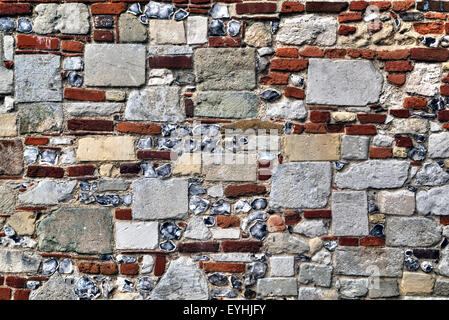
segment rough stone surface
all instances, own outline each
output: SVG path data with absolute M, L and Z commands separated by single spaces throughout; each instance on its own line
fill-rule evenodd
M 123 13 L 125 14 L 120 15 L 118 22 L 119 28 L 119 42 L 143 42 L 147 40 L 147 28 L 140 23 L 138 19 L 132 15 L 128 13 Z
M 422 246 L 431 246 L 437 243 L 441 238 L 442 229 L 439 224 L 428 218 L 414 217 L 387 217 L 385 232 L 387 245 L 392 246 L 405 246 L 409 247 Z M 407 233 L 403 231 L 407 229 Z
M 109 87 L 123 86 L 136 87 L 145 83 L 145 63 L 146 53 L 144 45 L 134 44 L 87 44 L 85 48 L 84 61 L 85 59 L 85 84 L 88 86 L 111 86 Z
M 365 296 L 368 292 L 368 279 L 341 279 L 343 278 L 339 279 L 339 286 L 340 284 L 339 290 L 340 294 L 346 297 L 351 298 L 361 297 Z
M 186 44 L 186 39 L 183 21 L 167 20 L 159 20 L 151 19 L 150 22 L 149 27 L 151 31 L 150 34 L 150 43 L 159 45 L 164 44 Z
M 132 184 L 133 194 L 133 218 L 140 220 L 151 220 L 177 218 L 181 219 L 186 217 L 188 210 L 188 184 L 186 179 L 179 179 L 161 180 L 153 178 L 135 180 Z
M 416 208 L 419 214 L 424 214 L 445 215 L 449 215 L 447 208 L 449 204 L 449 199 L 448 194 L 449 190 L 449 186 L 442 186 L 429 189 L 428 191 L 424 190 L 419 191 L 416 195 Z
M 23 211 L 21 212 L 17 212 L 12 215 L 8 220 L 8 225 L 14 229 L 16 233 L 17 234 L 21 236 L 29 236 L 33 235 L 35 227 L 34 225 L 36 218 L 36 214 L 32 212 Z
M 202 171 L 205 176 L 205 180 L 216 181 L 243 181 L 245 182 L 256 181 L 257 177 L 257 164 L 255 154 L 240 154 L 224 153 L 224 155 L 218 154 L 211 154 L 203 153 L 202 160 Z
M 279 165 L 276 169 L 272 177 L 272 182 L 270 196 L 270 207 L 278 207 L 295 209 L 304 208 L 321 208 L 326 206 L 330 194 L 331 176 L 331 165 L 327 162 L 305 162 L 301 163 L 287 163 Z
M 257 292 L 264 296 L 292 296 L 297 295 L 298 292 L 296 279 L 292 278 L 265 278 L 257 280 Z
M 285 150 L 285 154 L 290 161 L 317 161 L 340 160 L 340 135 L 336 134 L 327 134 L 325 135 L 290 135 L 286 136 L 284 142 Z
M 134 138 L 127 136 L 115 136 L 117 137 L 112 137 L 90 138 L 92 137 L 81 138 L 78 143 L 78 148 L 76 152 L 77 161 L 94 161 L 117 160 L 133 160 L 136 158 L 134 148 Z M 116 148 L 116 146 L 120 146 L 120 148 Z
M 0 249 L 0 272 L 9 273 L 27 273 L 25 272 L 33 273 L 37 272 L 41 264 L 41 257 L 37 254 L 33 252 L 24 252 L 16 250 Z
M 44 218 L 39 224 L 37 230 L 37 234 L 39 242 L 39 250 L 47 252 L 75 252 L 85 254 L 112 253 L 113 248 L 113 229 L 112 216 L 108 208 L 72 208 L 68 207 L 58 209 Z
M 7 139 L 5 140 L 0 140 L 0 175 L 12 176 L 21 174 L 23 170 L 23 163 L 22 159 L 23 149 L 22 142 L 18 139 Z
M 267 109 L 266 114 L 270 117 L 286 119 L 297 119 L 299 120 L 307 118 L 307 111 L 303 101 L 301 100 L 290 100 L 286 99 L 278 102 L 267 103 Z
M 395 279 L 384 279 L 380 278 L 380 279 L 374 281 L 374 282 L 369 288 L 369 292 L 368 294 L 369 298 L 387 298 L 399 296 L 400 292 L 399 291 L 398 281 Z
M 90 29 L 89 17 L 90 19 L 89 10 L 86 4 L 79 3 L 67 3 L 61 4 L 58 8 L 58 14 L 59 18 L 55 28 L 64 34 L 87 34 Z
M 21 111 L 19 119 L 19 127 L 20 133 L 53 132 L 62 130 L 64 116 L 62 106 L 60 103 L 32 103 L 30 104 L 19 104 L 18 108 Z
M 255 94 L 248 92 L 231 92 L 201 92 L 197 97 L 194 111 L 194 115 L 198 117 L 229 118 L 256 118 L 258 115 L 258 98 Z
M 276 257 L 271 257 L 270 260 L 270 276 L 273 277 L 289 277 L 294 276 L 295 272 L 294 265 L 295 267 L 294 261 L 294 257 L 290 256 L 278 256 Z
M 115 227 L 115 243 L 117 249 L 156 249 L 158 244 L 158 237 L 159 231 L 157 222 L 139 222 L 117 221 Z
M 208 24 L 208 20 L 206 17 L 198 16 L 189 16 L 187 19 L 187 44 L 199 44 L 206 43 L 208 40 L 207 34 Z
M 338 236 L 361 236 L 368 235 L 368 209 L 367 196 L 366 192 L 360 191 L 337 191 L 332 193 L 332 234 Z
M 399 190 L 397 191 L 380 191 L 378 194 L 377 202 L 379 209 L 381 213 L 396 215 L 413 215 L 415 208 L 415 194 L 407 190 Z
M 0 197 L 0 213 L 3 214 L 9 214 L 14 212 L 15 206 L 16 196 L 12 190 L 13 189 L 8 186 L 0 186 L 0 194 L 2 194 L 2 197 Z
M 340 105 L 349 106 L 363 106 L 370 103 L 374 103 L 378 102 L 382 87 L 383 80 L 381 75 L 370 61 L 366 61 L 360 60 L 354 61 L 319 59 L 310 59 L 308 70 L 308 86 L 306 98 L 307 103 L 312 104 Z
M 29 190 L 25 192 L 20 194 L 18 197 L 19 202 L 24 204 L 35 205 L 54 205 L 71 199 L 73 190 L 77 184 L 76 181 L 58 182 L 46 179 L 39 182 L 36 186 Z
M 309 251 L 309 247 L 308 243 L 292 235 L 287 234 L 283 233 L 272 233 L 274 234 L 269 234 L 266 241 L 267 245 L 268 252 L 272 254 L 281 254 L 283 253 L 298 254 Z
M 315 220 L 307 220 L 299 223 L 295 225 L 294 229 L 293 227 L 293 232 L 296 233 L 303 235 L 310 238 L 318 237 L 324 235 L 328 233 L 328 229 L 326 225 L 323 221 L 324 220 L 316 219 L 318 220 L 313 219 Z
M 434 286 L 435 280 L 433 276 L 429 274 L 410 272 L 404 272 L 404 273 L 400 282 L 400 291 L 402 295 L 423 295 L 431 293 Z
M 78 298 L 74 292 L 74 286 L 70 282 L 65 280 L 57 271 L 50 278 L 44 285 L 36 290 L 32 291 L 29 298 L 31 300 L 78 300 Z
M 429 136 L 428 145 L 428 153 L 430 158 L 444 158 L 449 157 L 449 146 L 447 142 L 449 138 L 449 132 L 441 132 L 443 133 L 438 133 L 432 134 Z
M 390 128 L 389 127 L 389 132 L 394 135 L 403 134 L 422 134 L 426 133 L 429 127 L 429 123 L 427 119 L 413 118 L 396 118 L 392 120 Z
M 8 114 L 0 114 L 0 136 L 4 137 L 17 136 L 16 115 L 15 113 L 10 113 Z
M 442 168 L 436 163 L 425 163 L 420 170 L 416 173 L 414 184 L 418 186 L 431 186 L 444 185 L 449 179 L 449 174 Z
M 195 217 L 190 220 L 186 229 L 184 233 L 184 236 L 189 239 L 201 240 L 203 241 L 207 240 L 211 238 L 211 233 L 204 223 L 202 218 L 200 217 Z
M 369 138 L 364 136 L 358 136 L 344 135 L 342 139 L 341 151 L 341 155 L 342 159 L 351 160 L 365 160 L 368 158 L 369 146 Z
M 329 266 L 322 266 L 310 263 L 303 263 L 300 265 L 299 278 L 299 282 L 303 284 L 313 284 L 317 286 L 326 287 L 330 287 L 331 285 L 333 268 Z
M 260 22 L 256 22 L 250 26 L 245 30 L 245 37 L 244 39 L 245 43 L 251 46 L 260 48 L 261 47 L 266 47 L 270 45 L 272 40 L 272 36 L 270 31 L 264 23 Z
M 405 88 L 408 93 L 412 94 L 416 94 L 426 96 L 432 96 L 436 95 L 439 91 L 440 82 L 439 81 L 441 74 L 441 69 L 438 65 L 434 64 L 419 63 L 415 63 L 414 68 L 407 79 L 406 87 Z

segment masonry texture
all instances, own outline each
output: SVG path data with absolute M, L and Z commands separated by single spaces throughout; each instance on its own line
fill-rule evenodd
M 138 2 L 123 0 L 0 0 L 0 300 L 102 299 L 295 299 L 447 299 L 449 295 L 449 23 L 449 1 L 379 1 L 185 0 Z

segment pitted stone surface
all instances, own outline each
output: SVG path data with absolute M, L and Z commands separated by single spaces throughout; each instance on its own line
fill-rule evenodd
M 300 163 L 285 163 L 278 166 L 275 171 L 272 177 L 272 181 L 270 197 L 270 206 L 278 208 L 289 208 L 293 209 L 308 208 L 322 208 L 326 206 L 330 194 L 331 180 L 331 165 L 327 162 L 304 162 Z
M 62 182 L 58 182 L 46 179 L 41 181 L 33 188 L 25 192 L 20 194 L 18 197 L 19 202 L 26 204 L 37 205 L 54 205 L 71 199 L 73 190 L 77 184 L 76 181 Z
M 367 104 L 378 102 L 382 87 L 383 80 L 381 75 L 370 61 L 357 60 L 357 61 L 336 60 L 322 59 L 309 59 L 308 76 L 308 86 L 306 98 L 307 103 L 312 104 L 338 105 L 349 106 L 363 106 Z
M 1 212 L 5 214 L 9 214 L 14 212 L 15 206 L 16 196 L 12 190 L 13 189 L 8 186 L 0 186 L 0 194 L 2 194 L 2 197 L 0 197 L 0 212 Z
M 337 191 L 332 193 L 332 234 L 336 236 L 361 236 L 368 235 L 368 211 L 367 196 L 366 192 L 360 191 Z
M 447 142 L 449 138 L 449 132 L 444 132 L 440 133 L 430 134 L 428 144 L 428 149 L 429 157 L 432 158 L 444 158 L 449 157 L 449 145 Z
M 279 254 L 284 253 L 289 254 L 298 254 L 309 251 L 309 247 L 308 243 L 297 237 L 289 234 L 281 233 L 274 233 L 268 235 L 267 240 L 266 238 L 267 251 L 272 254 Z
M 263 296 L 292 296 L 297 295 L 297 284 L 296 279 L 292 278 L 265 278 L 257 280 L 257 291 Z
M 19 118 L 19 129 L 22 134 L 28 133 L 49 132 L 58 132 L 62 129 L 64 117 L 62 105 L 59 103 L 55 103 L 41 102 L 43 103 L 19 104 L 18 107 L 21 112 Z
M 33 290 L 30 295 L 30 300 L 78 300 L 78 298 L 74 292 L 74 286 L 67 281 L 56 271 L 45 284 L 41 287 L 36 290 Z
M 428 190 L 423 190 L 419 191 L 416 195 L 416 208 L 418 213 L 426 215 L 430 213 L 434 215 L 449 215 L 449 211 L 447 210 L 449 203 L 449 186 L 438 187 L 432 188 Z
M 267 116 L 271 117 L 287 119 L 299 119 L 299 120 L 307 118 L 307 110 L 302 100 L 288 100 L 286 99 L 278 102 L 267 103 Z
M 396 191 L 379 191 L 377 201 L 380 212 L 383 213 L 395 215 L 413 215 L 415 208 L 415 195 L 413 192 L 406 190 L 400 190 Z
M 442 229 L 439 224 L 432 220 L 427 218 L 415 217 L 387 217 L 385 232 L 387 245 L 392 246 L 405 246 L 409 247 L 424 246 L 430 246 L 436 244 L 441 238 Z
M 441 69 L 439 65 L 435 64 L 415 63 L 413 70 L 407 78 L 406 89 L 408 93 L 421 95 L 426 96 L 432 96 L 436 95 L 439 91 L 440 83 Z
M 133 218 L 139 220 L 148 220 L 169 219 L 173 218 L 182 219 L 186 217 L 188 210 L 188 183 L 186 179 L 179 179 L 161 180 L 153 178 L 135 180 L 132 184 L 133 194 Z
M 369 146 L 369 141 L 370 141 L 369 137 L 361 136 L 357 136 L 345 135 L 342 137 L 341 154 L 342 159 L 351 160 L 365 160 L 368 158 Z
M 22 159 L 23 149 L 22 142 L 18 139 L 8 139 L 4 140 L 0 140 L 0 175 L 8 176 L 12 176 L 21 174 L 23 170 L 23 163 Z
M 37 272 L 41 264 L 41 256 L 33 252 L 25 252 L 17 250 L 0 249 L 0 272 L 11 273 L 23 273 L 27 272 L 31 273 L 33 272 Z
M 299 278 L 299 282 L 303 284 L 313 284 L 317 286 L 324 287 L 330 287 L 331 285 L 333 268 L 329 266 L 324 266 L 318 265 L 311 263 L 302 263 L 300 266 Z
M 108 86 L 112 87 L 121 86 L 137 87 L 145 83 L 145 79 L 146 51 L 144 45 L 134 44 L 87 44 L 85 48 L 85 84 L 88 86 Z

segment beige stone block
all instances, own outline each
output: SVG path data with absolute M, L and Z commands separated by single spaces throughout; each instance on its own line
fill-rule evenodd
M 201 172 L 201 154 L 199 153 L 183 153 L 177 160 L 174 165 L 173 174 L 188 175 L 196 174 L 200 174 Z
M 385 215 L 383 214 L 373 214 L 369 215 L 369 222 L 374 224 L 381 223 L 385 223 Z
M 331 119 L 335 122 L 351 122 L 356 120 L 356 114 L 351 112 L 332 112 L 331 115 Z
M 106 177 L 110 177 L 112 172 L 113 166 L 112 164 L 105 164 L 100 166 L 99 171 L 100 175 Z
M 210 154 L 204 153 L 202 156 L 202 170 L 206 180 L 219 181 L 256 181 L 257 175 L 257 159 L 255 154 L 241 154 L 243 153 L 234 154 L 229 152 L 224 154 Z
M 150 44 L 186 44 L 186 39 L 184 25 L 183 21 L 167 20 L 154 19 L 150 19 L 149 27 L 150 37 Z
M 336 160 L 340 160 L 340 150 L 341 140 L 339 134 L 315 134 L 309 135 L 289 135 L 284 138 L 284 148 L 285 154 L 289 161 L 304 161 L 315 160 L 319 161 Z
M 435 280 L 432 275 L 422 273 L 412 272 L 404 272 L 402 278 L 400 282 L 400 289 L 401 295 L 414 295 L 429 294 L 432 292 Z
M 407 148 L 403 147 L 393 147 L 393 157 L 403 158 L 407 158 Z
M 33 235 L 35 226 L 34 224 L 36 219 L 36 214 L 33 212 L 28 212 L 24 211 L 22 212 L 17 212 L 15 213 L 8 219 L 7 224 L 8 225 L 14 229 L 18 235 L 23 236 L 28 236 Z
M 4 137 L 11 136 L 16 136 L 17 134 L 16 118 L 16 114 L 14 113 L 8 113 L 4 114 L 0 114 L 0 136 Z
M 313 238 L 308 241 L 309 245 L 309 251 L 311 255 L 313 255 L 320 250 L 323 246 L 323 241 L 318 237 L 314 237 L 316 238 Z
M 111 101 L 125 101 L 126 99 L 126 94 L 124 91 L 116 90 L 107 90 L 105 94 L 105 96 L 106 100 Z
M 114 137 L 91 137 L 81 138 L 78 143 L 77 156 L 77 161 L 105 161 L 114 160 L 118 161 L 125 160 L 135 160 L 136 158 L 134 147 L 134 138 L 127 136 L 116 136 Z

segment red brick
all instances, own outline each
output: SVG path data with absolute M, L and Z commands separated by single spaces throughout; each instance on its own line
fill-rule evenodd
M 221 227 L 219 228 L 224 228 L 239 227 L 240 225 L 240 221 L 238 217 L 234 216 L 217 216 L 216 219 L 217 226 Z
M 161 276 L 163 275 L 165 271 L 166 261 L 166 257 L 161 255 L 157 255 L 155 258 L 154 271 L 154 275 L 157 276 Z
M 406 97 L 404 100 L 403 106 L 404 108 L 413 109 L 425 109 L 427 104 L 427 100 L 426 98 L 416 97 Z
M 95 170 L 95 166 L 93 165 L 77 165 L 79 166 L 75 166 L 69 167 L 67 168 L 67 172 L 68 176 L 90 176 L 94 174 Z
M 344 124 L 326 124 L 326 131 L 329 133 L 343 133 L 344 131 Z
M 301 221 L 301 217 L 299 213 L 295 212 L 290 212 L 286 211 L 288 212 L 284 212 L 284 220 L 286 225 L 295 225 L 299 222 Z
M 63 40 L 61 43 L 61 50 L 69 52 L 83 52 L 84 48 L 84 43 L 76 41 L 67 40 Z
M 132 210 L 130 209 L 116 209 L 115 212 L 115 218 L 118 220 L 132 220 Z
M 392 9 L 395 11 L 399 12 L 403 12 L 408 10 L 414 7 L 415 2 L 413 1 L 407 0 L 409 1 L 393 1 L 392 4 Z
M 384 11 L 390 8 L 391 7 L 391 3 L 388 1 L 373 1 L 368 3 L 370 4 L 368 5 L 372 5 L 377 6 L 380 11 Z
M 296 134 L 300 134 L 305 130 L 305 126 L 301 124 L 294 124 L 293 127 L 293 133 Z
M 408 61 L 387 61 L 385 65 L 385 70 L 391 72 L 402 72 L 409 71 L 413 70 L 413 65 Z
M 444 122 L 449 121 L 449 110 L 440 110 L 442 111 L 438 111 L 438 120 L 442 122 Z
M 389 112 L 389 114 L 399 118 L 408 118 L 409 116 L 409 110 L 403 109 L 390 109 Z
M 5 280 L 5 284 L 10 287 L 17 288 L 25 288 L 26 286 L 27 279 L 22 277 L 14 276 L 7 276 Z
M 218 252 L 219 250 L 219 243 L 217 242 L 184 242 L 178 244 L 178 251 L 181 253 L 188 253 L 207 252 Z
M 155 134 L 160 134 L 161 132 L 161 126 L 157 124 L 151 123 L 145 123 L 125 122 L 121 122 L 116 124 L 116 130 L 120 132 L 127 133 L 132 133 L 148 135 Z
M 31 292 L 31 290 L 23 289 L 19 290 L 15 290 L 13 295 L 13 299 L 16 300 L 23 300 L 21 301 L 29 300 L 29 296 Z
M 242 184 L 240 185 L 231 185 L 226 187 L 224 193 L 226 197 L 234 197 L 247 196 L 258 195 L 262 194 L 266 192 L 266 187 L 262 185 L 252 184 Z
M 208 38 L 209 42 L 209 47 L 240 47 L 241 43 L 241 39 L 240 37 L 220 36 L 212 36 Z
M 298 56 L 298 49 L 296 48 L 277 48 L 276 51 L 276 56 L 281 57 L 293 58 L 297 58 Z
M 284 85 L 288 84 L 288 80 L 290 75 L 290 73 L 272 72 L 271 72 L 266 75 L 261 77 L 260 79 L 260 83 L 262 84 L 271 85 Z
M 3 61 L 6 68 L 9 69 L 13 69 L 14 65 L 14 61 Z
M 355 12 L 343 12 L 345 13 L 340 13 L 338 17 L 338 20 L 340 23 L 347 22 L 361 21 L 363 16 L 362 15 L 361 13 Z
M 175 56 L 170 56 L 166 55 L 168 56 L 150 56 L 148 59 L 150 68 L 161 68 L 176 69 L 191 68 L 192 66 L 192 57 L 190 56 L 179 56 L 173 55 Z
M 175 160 L 177 157 L 177 153 L 169 151 L 161 151 L 143 150 L 139 150 L 137 153 L 137 158 L 139 159 L 143 159 L 164 160 Z
M 318 47 L 317 47 L 310 46 L 306 47 L 300 51 L 299 52 L 300 55 L 304 57 L 324 57 L 324 51 L 318 48 Z
M 25 145 L 44 145 L 48 144 L 49 140 L 49 138 L 43 137 L 26 137 L 25 140 Z
M 445 96 L 449 96 L 449 85 L 442 85 L 440 88 L 440 94 Z
M 62 178 L 64 175 L 64 169 L 59 167 L 36 166 L 35 166 L 28 166 L 27 175 L 29 177 L 45 177 Z
M 105 14 L 109 14 L 116 15 L 121 13 L 127 10 L 127 4 L 125 3 L 95 3 L 90 6 L 91 13 L 94 15 Z
M 306 123 L 305 126 L 305 130 L 303 130 L 307 133 L 327 133 L 327 129 L 325 124 L 311 123 Z
M 286 1 L 282 3 L 281 12 L 286 13 L 300 13 L 305 11 L 305 6 L 302 4 L 296 1 Z
M 338 240 L 338 245 L 343 246 L 358 246 L 359 244 L 359 239 L 355 237 L 339 237 Z
M 203 268 L 205 272 L 223 272 L 238 273 L 245 272 L 245 264 L 243 263 L 237 263 L 217 262 L 206 262 L 202 263 L 202 268 Z
M 93 35 L 93 39 L 98 42 L 113 42 L 114 38 L 114 34 L 110 31 L 106 30 L 94 30 Z
M 29 49 L 50 50 L 57 50 L 59 47 L 59 39 L 55 38 L 28 35 L 18 34 L 17 37 L 17 49 Z
M 413 147 L 413 142 L 411 138 L 406 136 L 399 136 L 395 137 L 395 143 L 397 147 Z
M 338 13 L 343 11 L 347 9 L 349 3 L 345 2 L 333 2 L 319 1 L 315 1 L 313 2 L 306 2 L 306 10 L 307 12 L 316 13 Z
M 340 25 L 337 33 L 340 35 L 347 35 L 354 34 L 356 32 L 357 28 L 354 26 L 344 25 Z M 346 55 L 346 50 L 345 53 Z
M 303 89 L 300 89 L 295 87 L 287 86 L 285 89 L 284 95 L 287 97 L 290 97 L 300 99 L 304 99 L 305 95 L 305 93 Z
M 391 158 L 393 154 L 392 153 L 392 148 L 390 147 L 371 147 L 370 150 L 370 155 L 369 155 L 371 159 L 384 159 Z
M 381 246 L 385 245 L 385 239 L 383 238 L 371 236 L 367 236 L 360 239 L 360 245 L 363 246 Z
M 325 123 L 330 121 L 330 112 L 326 111 L 311 111 L 310 114 L 310 121 L 314 123 Z
M 3 287 L 1 288 L 0 289 L 0 300 L 10 300 L 11 298 L 11 291 L 13 291 L 9 288 L 5 288 Z M 0 5 L 0 9 L 2 8 Z
M 124 264 L 120 264 L 120 274 L 127 275 L 135 275 L 139 273 L 139 265 L 135 263 L 122 263 Z
M 69 130 L 73 130 L 94 131 L 113 131 L 114 129 L 114 125 L 113 121 L 105 120 L 100 120 L 80 119 L 71 119 L 67 121 L 67 126 Z
M 404 84 L 406 80 L 406 74 L 404 73 L 396 73 L 392 74 L 389 74 L 387 78 L 387 79 L 389 82 L 400 86 Z
M 114 262 L 105 262 L 99 264 L 100 268 L 100 273 L 106 275 L 114 275 L 118 273 L 118 268 L 116 263 Z
M 444 62 L 448 60 L 449 58 L 449 50 L 442 48 L 413 48 L 411 49 L 410 50 L 410 58 L 414 60 L 422 61 L 437 62 Z
M 377 133 L 376 126 L 374 125 L 350 125 L 345 127 L 345 133 L 348 135 L 376 135 Z
M 272 62 L 271 63 L 270 67 L 272 70 L 291 71 L 300 71 L 306 69 L 308 65 L 308 60 L 306 59 L 291 59 L 279 58 L 275 58 L 270 61 Z
M 284 221 L 280 215 L 272 215 L 268 218 L 267 223 L 269 233 L 270 232 L 275 232 L 284 231 L 286 228 Z
M 305 210 L 304 213 L 304 218 L 308 219 L 321 218 L 325 218 L 329 219 L 332 217 L 332 213 L 331 210 Z
M 86 261 L 82 261 L 77 263 L 77 266 L 79 270 L 79 272 L 83 273 L 92 274 L 99 274 L 100 272 L 100 264 L 96 262 Z
M 346 53 L 346 49 L 326 49 L 325 52 L 325 54 L 327 58 L 336 59 L 341 59 L 345 57 Z
M 402 60 L 407 59 L 410 55 L 410 50 L 406 49 L 398 49 L 400 50 L 386 51 L 378 51 L 377 54 L 377 58 L 380 60 Z
M 31 13 L 31 8 L 30 4 L 24 3 L 19 4 L 17 3 L 0 3 L 0 16 L 12 16 L 26 14 Z
M 250 252 L 255 253 L 259 252 L 259 251 L 263 244 L 263 242 L 259 241 L 250 241 L 230 240 L 226 240 L 222 242 L 222 248 L 224 252 Z
M 277 7 L 276 3 L 270 2 L 252 2 L 248 3 L 237 3 L 235 9 L 236 9 L 236 13 L 240 15 L 243 14 L 253 14 L 268 13 L 272 13 L 276 12 Z
M 436 21 L 434 22 L 418 22 L 413 24 L 413 27 L 416 32 L 423 35 L 430 34 L 442 34 L 444 31 L 444 23 L 440 21 Z
M 360 57 L 366 59 L 372 60 L 376 56 L 376 52 L 374 50 L 368 49 L 348 49 L 347 52 L 348 55 L 353 58 L 358 58 Z
M 65 88 L 64 91 L 64 98 L 67 99 L 73 100 L 90 101 L 104 101 L 105 99 L 105 92 L 100 90 L 93 90 L 77 88 Z
M 138 163 L 121 163 L 120 166 L 120 173 L 123 174 L 138 174 L 140 171 L 140 164 Z
M 356 115 L 358 116 L 357 117 L 361 124 L 362 123 L 384 123 L 386 119 L 386 114 L 365 113 L 360 113 Z
M 424 15 L 425 18 L 428 19 L 435 19 L 446 20 L 447 18 L 447 14 L 435 12 L 426 12 Z M 447 28 L 447 25 L 446 26 Z
M 190 117 L 190 118 L 194 116 L 194 103 L 192 99 L 186 99 L 188 98 L 184 99 L 184 104 L 186 117 Z
M 355 11 L 363 11 L 368 6 L 368 2 L 364 1 L 352 1 L 349 6 L 349 9 Z
M 449 225 L 449 216 L 440 216 L 440 224 L 444 225 L 446 225 L 444 226 Z

